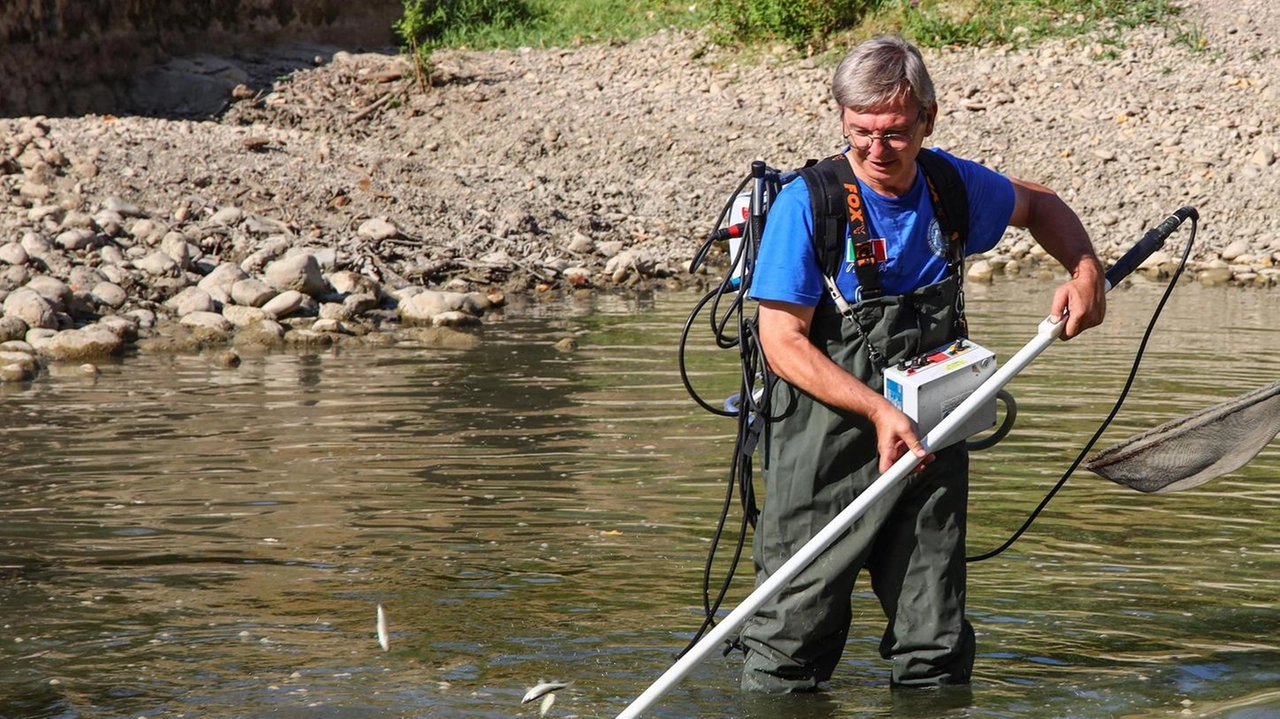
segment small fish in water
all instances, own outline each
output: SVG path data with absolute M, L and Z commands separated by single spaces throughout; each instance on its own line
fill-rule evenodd
M 387 626 L 386 614 L 381 604 L 377 604 L 377 619 L 376 628 L 378 641 L 383 651 L 389 651 L 389 638 Z
M 524 696 L 522 700 L 522 704 L 528 703 L 545 695 L 549 695 L 554 692 L 569 687 L 573 682 L 548 682 L 544 680 L 540 680 L 537 684 L 529 689 Z
M 540 705 L 540 717 L 545 717 L 555 702 L 555 695 L 553 691 L 544 696 Z

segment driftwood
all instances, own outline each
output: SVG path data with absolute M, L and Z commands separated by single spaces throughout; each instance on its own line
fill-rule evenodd
M 362 120 L 377 110 L 388 102 L 397 92 L 386 92 L 372 103 L 356 113 L 349 119 L 349 123 L 353 124 Z

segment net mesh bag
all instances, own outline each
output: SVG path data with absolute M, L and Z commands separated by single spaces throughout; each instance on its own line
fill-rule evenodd
M 1159 426 L 1135 436 L 1100 453 L 1083 464 L 1085 468 L 1116 483 L 1147 493 L 1171 492 L 1196 486 L 1244 466 L 1280 433 L 1280 380 L 1272 384 Z

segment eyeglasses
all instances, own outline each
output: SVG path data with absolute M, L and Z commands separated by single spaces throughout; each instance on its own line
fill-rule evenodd
M 876 134 L 854 131 L 847 134 L 846 138 L 853 147 L 860 151 L 868 151 L 877 139 L 883 147 L 895 152 L 903 151 L 910 145 L 914 138 L 914 128 L 908 133 L 899 132 Z
M 845 136 L 851 146 L 861 152 L 869 151 L 876 140 L 881 142 L 882 148 L 895 152 L 899 152 L 908 148 L 914 139 L 918 124 L 926 118 L 926 114 L 921 111 L 906 131 L 891 132 L 879 134 L 873 134 L 857 129 L 848 132 Z

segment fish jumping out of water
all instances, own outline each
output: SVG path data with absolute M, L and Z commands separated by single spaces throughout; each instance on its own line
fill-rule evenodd
M 563 682 L 539 680 L 536 685 L 528 689 L 522 700 L 522 704 L 528 703 L 546 695 L 549 695 L 556 691 L 566 688 L 572 684 L 572 682 Z
M 382 605 L 378 603 L 377 608 L 377 616 L 376 629 L 378 642 L 384 652 L 389 650 L 389 638 L 387 624 L 386 614 Z

